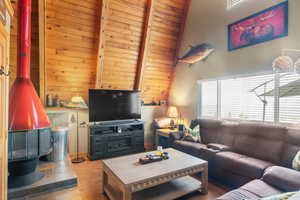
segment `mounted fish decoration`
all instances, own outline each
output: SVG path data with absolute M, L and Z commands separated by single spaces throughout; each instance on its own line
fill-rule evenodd
M 212 52 L 214 52 L 215 49 L 214 48 L 211 44 L 206 43 L 202 43 L 202 44 L 195 46 L 191 46 L 191 48 L 189 52 L 185 55 L 182 57 L 178 59 L 178 62 L 184 63 L 193 64 L 200 61 L 205 61 Z

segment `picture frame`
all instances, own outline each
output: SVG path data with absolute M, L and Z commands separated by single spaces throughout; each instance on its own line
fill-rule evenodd
M 268 41 L 288 36 L 288 6 L 289 4 L 287 0 L 274 6 L 254 14 L 250 16 L 228 25 L 228 50 L 231 51 L 246 47 L 251 46 Z

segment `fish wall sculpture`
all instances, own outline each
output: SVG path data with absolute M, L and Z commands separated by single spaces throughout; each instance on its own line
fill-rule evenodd
M 207 43 L 202 43 L 202 44 L 195 46 L 191 46 L 191 48 L 187 54 L 182 57 L 178 59 L 178 62 L 182 63 L 193 64 L 200 61 L 205 61 L 211 53 L 213 53 L 215 49 L 214 48 L 211 44 Z

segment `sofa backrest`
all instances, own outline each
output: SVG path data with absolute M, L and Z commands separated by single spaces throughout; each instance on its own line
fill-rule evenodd
M 294 158 L 298 151 L 300 151 L 300 129 L 298 128 L 288 128 L 287 131 L 284 141 L 284 144 L 282 153 L 281 158 L 281 162 L 280 164 L 285 167 L 292 168 L 292 162 Z
M 202 141 L 204 144 L 215 143 L 216 143 L 221 125 L 222 122 L 218 120 L 202 119 L 197 120 L 197 122 L 195 122 L 195 121 L 191 123 L 191 127 L 197 123 L 200 125 L 200 132 Z
M 238 135 L 238 129 L 239 123 L 235 122 L 224 122 L 226 121 L 222 122 L 220 127 L 217 139 L 215 143 L 222 144 L 231 147 L 233 146 L 236 136 L 237 133 Z
M 240 123 L 238 127 L 238 133 L 236 136 L 233 147 L 233 150 L 241 154 L 247 155 L 256 158 L 271 162 L 278 165 L 281 161 L 281 156 L 284 144 L 284 139 L 287 129 L 284 127 L 259 123 Z

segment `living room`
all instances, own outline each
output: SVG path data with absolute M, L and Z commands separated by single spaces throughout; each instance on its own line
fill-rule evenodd
M 197 200 L 263 200 L 300 199 L 300 109 L 299 105 L 300 95 L 300 44 L 298 40 L 300 25 L 298 10 L 300 2 L 295 0 L 89 0 L 1 0 L 0 5 L 1 52 L 0 87 L 1 94 L 0 143 L 0 200 L 58 200 L 62 199 L 83 200 Z

